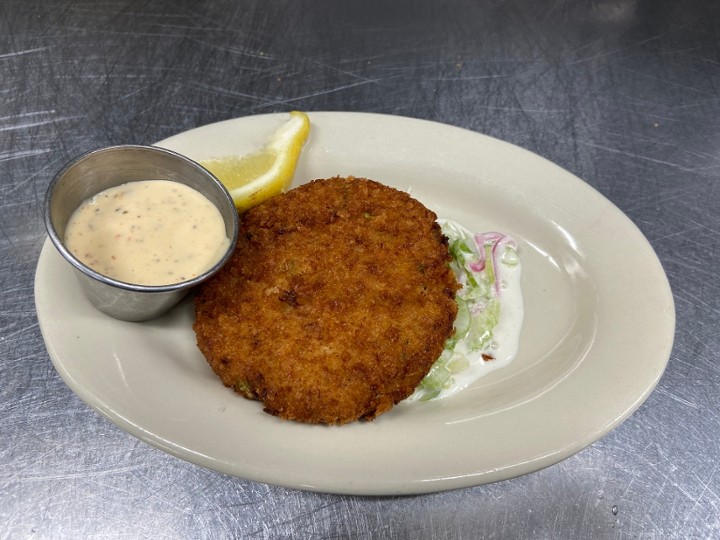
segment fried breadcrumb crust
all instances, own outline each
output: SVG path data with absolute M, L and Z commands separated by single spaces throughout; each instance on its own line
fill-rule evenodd
M 309 423 L 341 424 L 359 419 L 371 420 L 411 394 L 441 353 L 447 338 L 452 334 L 457 309 L 454 298 L 458 285 L 450 268 L 447 241 L 436 222 L 436 215 L 405 193 L 367 179 L 338 177 L 313 181 L 267 201 L 242 215 L 239 240 L 233 257 L 217 276 L 202 286 L 195 298 L 196 320 L 194 325 L 198 346 L 223 383 L 249 399 L 261 400 L 267 412 L 291 420 Z

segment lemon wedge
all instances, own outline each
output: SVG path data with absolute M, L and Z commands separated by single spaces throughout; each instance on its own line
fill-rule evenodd
M 263 148 L 247 155 L 218 158 L 201 161 L 202 165 L 216 176 L 228 189 L 238 211 L 244 211 L 288 189 L 291 183 L 301 151 L 310 132 L 310 122 L 307 114 L 299 111 L 291 111 L 289 120 L 277 129 L 268 140 Z

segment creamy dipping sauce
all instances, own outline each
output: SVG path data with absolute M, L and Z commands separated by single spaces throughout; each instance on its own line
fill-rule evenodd
M 143 285 L 168 285 L 192 279 L 210 269 L 227 251 L 229 244 L 224 221 L 217 207 L 199 192 L 183 184 L 166 180 L 148 180 L 127 183 L 106 190 L 83 202 L 71 217 L 67 225 L 64 241 L 68 249 L 83 263 L 103 275 L 128 283 Z

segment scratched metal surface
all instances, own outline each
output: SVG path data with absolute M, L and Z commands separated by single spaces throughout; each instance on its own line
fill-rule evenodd
M 1 538 L 524 538 L 720 538 L 720 302 L 718 268 L 720 261 L 720 6 L 713 0 L 676 2 L 652 0 L 361 1 L 136 1 L 4 0 L 0 5 L 0 523 Z M 230 478 L 175 459 L 130 437 L 83 405 L 60 380 L 49 361 L 33 309 L 33 275 L 44 236 L 40 203 L 51 176 L 70 158 L 94 147 L 117 143 L 150 143 L 193 127 L 228 118 L 293 109 L 385 112 L 430 119 L 480 131 L 537 152 L 585 179 L 615 203 L 640 227 L 659 255 L 674 290 L 677 312 L 676 342 L 668 368 L 656 391 L 630 419 L 597 443 L 554 467 L 507 482 L 421 497 L 365 498 L 308 493 Z

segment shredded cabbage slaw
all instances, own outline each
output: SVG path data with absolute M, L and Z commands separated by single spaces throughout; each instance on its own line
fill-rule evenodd
M 503 273 L 506 268 L 517 266 L 519 262 L 516 243 L 510 236 L 497 232 L 473 234 L 451 221 L 440 221 L 442 231 L 449 241 L 449 248 L 452 259 L 450 266 L 462 287 L 455 296 L 458 309 L 453 335 L 446 341 L 444 351 L 417 388 L 410 400 L 429 400 L 438 397 L 443 390 L 453 386 L 455 375 L 470 368 L 471 361 L 492 362 L 494 358 L 493 349 L 494 330 L 500 320 L 503 289 Z

